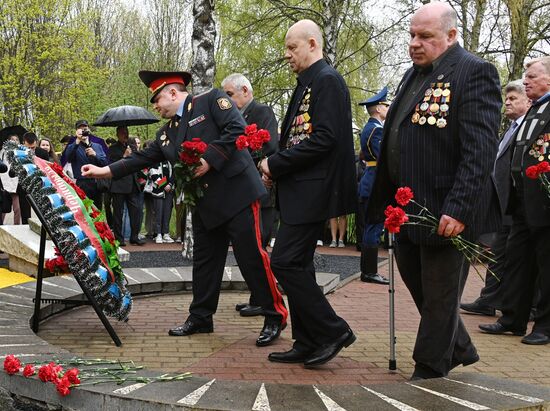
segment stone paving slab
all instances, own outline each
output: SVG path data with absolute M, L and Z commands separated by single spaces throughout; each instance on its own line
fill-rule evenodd
M 119 356 L 125 351 L 130 357 L 157 364 L 160 368 L 140 371 L 143 375 L 159 374 L 162 368 L 179 361 L 194 350 L 199 356 L 191 360 L 192 367 L 183 366 L 179 371 L 202 369 L 189 380 L 171 383 L 138 384 L 129 382 L 122 385 L 111 384 L 77 388 L 66 398 L 59 397 L 52 385 L 47 386 L 34 378 L 28 380 L 0 372 L 0 410 L 6 389 L 19 399 L 35 399 L 64 409 L 93 410 L 164 410 L 189 409 L 244 410 L 322 410 L 341 411 L 359 409 L 377 410 L 396 409 L 404 410 L 523 409 L 544 409 L 550 405 L 550 380 L 547 387 L 518 383 L 508 378 L 537 374 L 539 383 L 544 381 L 547 366 L 520 368 L 525 364 L 545 362 L 547 347 L 524 347 L 517 338 L 472 334 L 483 361 L 468 369 L 478 372 L 473 374 L 452 373 L 449 378 L 409 383 L 387 383 L 404 380 L 411 371 L 411 354 L 418 318 L 408 294 L 404 293 L 402 283 L 397 286 L 398 373 L 388 373 L 387 368 L 387 309 L 380 301 L 387 298 L 387 288 L 352 280 L 329 297 L 334 309 L 347 320 L 358 335 L 358 341 L 328 364 L 315 370 L 307 370 L 296 364 L 277 364 L 266 361 L 267 354 L 273 350 L 285 349 L 290 345 L 289 334 L 277 340 L 273 346 L 258 348 L 254 346 L 254 340 L 262 322 L 261 318 L 242 318 L 234 310 L 234 303 L 248 296 L 247 292 L 229 291 L 223 294 L 215 321 L 215 333 L 174 339 L 166 335 L 167 318 L 173 322 L 185 317 L 191 294 L 184 294 L 137 299 L 131 322 L 113 324 L 125 344 L 120 348 L 114 347 L 90 307 L 82 307 L 54 317 L 43 325 L 41 335 L 56 336 L 60 346 L 49 346 L 30 333 L 28 309 L 15 310 L 14 300 L 32 301 L 31 287 L 9 289 L 9 301 L 0 306 L 0 321 L 6 321 L 5 325 L 0 324 L 0 359 L 9 353 L 18 353 L 23 361 L 51 357 L 53 353 L 72 355 L 62 348 L 78 342 L 81 348 L 88 346 L 90 357 Z M 156 269 L 150 272 L 136 271 L 132 273 L 149 283 L 137 282 L 131 286 L 144 290 L 146 285 L 164 291 L 166 285 L 183 284 L 177 274 L 169 269 Z M 69 297 L 79 294 L 78 285 L 72 278 L 51 278 L 45 289 Z M 511 351 L 522 352 L 521 359 L 511 358 L 509 364 L 503 355 Z M 226 272 L 227 281 L 236 283 L 237 271 Z M 480 374 L 479 369 L 488 371 L 506 379 Z M 478 319 L 471 317 L 464 320 L 470 328 Z M 364 383 L 353 383 L 357 374 Z M 466 292 L 470 298 L 476 293 L 470 289 Z M 22 340 L 17 347 L 13 345 L 19 336 Z M 220 373 L 220 365 L 231 373 Z M 185 266 L 184 274 L 191 274 Z M 327 383 L 310 383 L 314 380 Z

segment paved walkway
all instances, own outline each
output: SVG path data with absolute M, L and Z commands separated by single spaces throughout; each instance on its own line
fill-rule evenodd
M 388 372 L 389 347 L 387 287 L 363 283 L 357 279 L 350 282 L 328 297 L 338 314 L 348 321 L 358 337 L 357 342 L 345 350 L 331 362 L 315 370 L 306 370 L 301 365 L 272 363 L 266 360 L 268 353 L 275 350 L 286 350 L 291 346 L 290 329 L 285 330 L 279 340 L 270 347 L 258 348 L 253 344 L 262 324 L 260 317 L 242 318 L 234 309 L 235 304 L 248 300 L 247 292 L 222 292 L 218 311 L 215 317 L 215 333 L 185 337 L 169 337 L 166 329 L 185 320 L 191 298 L 190 294 L 180 294 L 152 296 L 136 299 L 130 321 L 125 324 L 113 324 L 124 345 L 116 349 L 90 308 L 79 308 L 52 318 L 42 324 L 39 336 L 52 343 L 84 356 L 131 359 L 151 369 L 167 371 L 192 371 L 195 375 L 222 380 L 242 380 L 296 384 L 380 384 L 407 380 L 413 370 L 412 353 L 419 317 L 408 292 L 398 277 L 396 287 L 397 373 Z M 478 323 L 494 322 L 495 318 L 467 315 L 462 315 L 482 360 L 473 366 L 456 370 L 478 373 L 550 387 L 550 346 L 530 346 L 521 344 L 520 337 L 486 335 L 477 330 Z M 463 299 L 470 302 L 477 296 L 483 283 L 472 268 Z M 387 276 L 387 264 L 383 264 L 379 271 Z

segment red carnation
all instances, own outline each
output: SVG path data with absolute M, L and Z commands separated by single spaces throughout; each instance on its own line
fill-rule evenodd
M 70 382 L 72 384 L 77 385 L 75 384 L 80 384 L 80 380 L 78 377 L 79 371 L 77 368 L 73 368 L 67 371 L 66 371 L 63 378 L 67 378 Z
M 550 171 L 550 165 L 547 161 L 543 161 L 538 164 L 538 170 L 539 174 L 545 173 Z
M 21 367 L 21 364 L 19 360 L 13 355 L 7 355 L 4 361 L 4 369 L 8 375 L 13 375 L 17 373 L 18 373 Z
M 265 143 L 266 142 L 270 141 L 271 136 L 270 135 L 269 131 L 264 129 L 259 129 L 261 130 L 258 130 L 257 134 L 260 140 Z
M 248 147 L 249 144 L 247 140 L 247 137 L 243 135 L 241 135 L 237 138 L 236 143 L 236 145 L 238 150 L 242 150 Z
M 257 124 L 255 123 L 252 124 L 245 127 L 245 134 L 248 136 L 257 132 Z
M 86 195 L 84 191 L 79 187 L 75 185 L 74 187 L 73 187 L 76 193 L 80 199 L 84 200 L 86 197 Z
M 384 212 L 386 217 L 384 224 L 385 228 L 387 228 L 390 233 L 400 233 L 400 226 L 407 222 L 408 218 L 402 208 L 396 207 L 388 206 Z
M 68 396 L 66 395 L 70 394 L 70 389 L 71 383 L 68 378 L 64 377 L 59 380 L 55 382 L 58 393 L 63 396 Z
M 62 373 L 63 369 L 60 365 L 55 364 L 54 362 L 50 362 L 49 364 L 41 366 L 39 369 L 38 374 L 39 379 L 44 382 L 56 382 L 59 378 L 59 374 Z
M 24 376 L 28 378 L 32 376 L 36 373 L 35 367 L 33 365 L 29 364 L 28 364 L 24 367 L 23 374 Z
M 533 166 L 528 167 L 525 172 L 527 177 L 531 179 L 537 179 L 539 176 L 538 167 L 537 165 L 533 165 Z
M 408 187 L 399 187 L 397 191 L 395 197 L 396 200 L 398 204 L 402 206 L 406 206 L 413 198 L 414 197 L 412 189 Z
M 105 222 L 98 221 L 94 223 L 94 225 L 99 235 L 102 240 L 105 240 L 112 244 L 114 244 L 115 238 L 112 232 L 108 226 Z

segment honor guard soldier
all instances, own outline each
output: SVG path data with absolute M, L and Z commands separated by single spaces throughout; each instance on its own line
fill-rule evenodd
M 360 202 L 364 208 L 358 212 L 367 212 L 368 200 L 371 194 L 372 188 L 376 174 L 376 166 L 379 155 L 383 132 L 383 126 L 388 110 L 390 104 L 387 100 L 388 89 L 385 86 L 379 93 L 364 101 L 358 104 L 365 107 L 370 117 L 363 129 L 360 138 L 361 150 L 366 166 L 365 170 L 359 184 L 359 192 Z M 390 281 L 377 273 L 378 257 L 378 247 L 379 241 L 383 228 L 383 224 L 379 223 L 373 224 L 366 224 L 364 229 L 361 248 L 361 258 L 360 262 L 361 276 L 361 281 L 387 285 Z
M 167 160 L 174 164 L 179 160 L 178 155 L 181 144 L 194 138 L 199 138 L 208 145 L 195 172 L 204 194 L 198 201 L 192 216 L 194 241 L 193 254 L 193 300 L 189 309 L 190 314 L 182 325 L 169 330 L 169 335 L 184 336 L 196 333 L 209 333 L 213 331 L 213 315 L 216 311 L 229 243 L 231 242 L 238 265 L 249 287 L 262 307 L 265 317 L 264 326 L 256 342 L 258 346 L 268 345 L 276 339 L 286 324 L 288 314 L 269 265 L 269 258 L 265 250 L 261 247 L 259 198 L 267 194 L 257 170 L 248 151 L 238 151 L 235 142 L 239 135 L 244 134 L 245 122 L 226 94 L 216 88 L 198 96 L 191 96 L 186 89 L 192 77 L 188 72 L 164 72 L 140 71 L 139 77 L 152 92 L 151 102 L 162 117 L 170 120 L 157 133 L 155 141 L 142 151 L 136 152 L 106 167 L 87 166 L 83 168 L 84 175 L 101 178 L 108 177 L 118 178 L 157 163 Z

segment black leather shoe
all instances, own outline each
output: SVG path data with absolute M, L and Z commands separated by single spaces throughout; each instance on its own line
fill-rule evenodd
M 204 323 L 198 323 L 188 318 L 183 325 L 173 328 L 169 330 L 168 334 L 172 336 L 184 336 L 191 335 L 197 333 L 213 333 L 213 323 L 202 324 Z
M 303 363 L 306 359 L 311 353 L 311 351 L 303 351 L 292 348 L 291 350 L 284 352 L 273 352 L 268 355 L 268 360 L 273 362 L 288 363 Z
M 145 240 L 137 239 L 132 240 L 132 239 L 128 242 L 133 245 L 143 246 L 146 242 Z
M 529 335 L 528 335 L 522 338 L 521 342 L 525 344 L 534 345 L 545 345 L 550 343 L 550 336 L 546 335 L 542 333 L 532 331 Z
M 374 283 L 379 284 L 387 285 L 389 284 L 389 280 L 382 276 L 377 273 L 361 273 L 361 277 L 360 278 L 362 282 Z
M 235 309 L 237 311 L 239 311 L 250 304 L 246 303 L 238 303 L 240 304 L 236 304 Z
M 525 335 L 525 332 L 511 330 L 504 326 L 500 323 L 496 322 L 492 324 L 482 324 L 478 325 L 479 329 L 487 333 L 492 334 L 502 334 L 511 333 L 516 336 L 521 336 Z
M 265 324 L 259 335 L 258 339 L 256 341 L 256 345 L 260 347 L 262 346 L 266 346 L 272 343 L 276 339 L 280 336 L 281 331 L 286 327 L 286 325 L 276 324 Z
M 263 310 L 261 306 L 256 306 L 248 304 L 247 305 L 239 310 L 240 315 L 244 317 L 249 317 L 262 315 L 263 314 Z
M 479 361 L 480 357 L 477 353 L 475 353 L 464 359 L 460 362 L 454 362 L 454 360 L 451 364 L 451 369 L 461 365 L 465 367 L 473 364 Z
M 304 367 L 313 367 L 324 364 L 332 359 L 339 353 L 342 348 L 347 347 L 353 343 L 357 339 L 351 329 L 348 329 L 344 334 L 331 343 L 323 345 L 314 351 L 304 362 Z
M 461 303 L 460 306 L 461 309 L 468 313 L 475 314 L 490 316 L 495 316 L 495 309 L 492 307 L 480 304 L 476 302 L 472 302 L 474 303 Z

